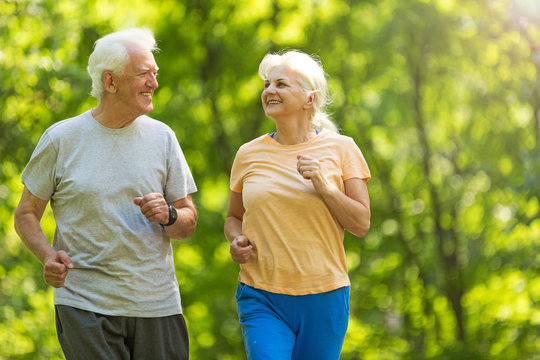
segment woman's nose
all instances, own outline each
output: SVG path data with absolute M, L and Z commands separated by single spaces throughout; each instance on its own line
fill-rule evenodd
M 276 89 L 273 85 L 270 85 L 268 86 L 264 89 L 265 94 L 266 93 L 273 93 L 271 94 L 275 93 Z

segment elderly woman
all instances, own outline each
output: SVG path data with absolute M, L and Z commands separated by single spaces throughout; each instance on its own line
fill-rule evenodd
M 239 317 L 248 359 L 339 359 L 348 323 L 350 281 L 348 276 L 343 241 L 345 229 L 358 237 L 364 237 L 370 226 L 369 198 L 366 183 L 370 178 L 370 172 L 362 154 L 352 138 L 338 134 L 335 126 L 324 111 L 329 99 L 325 74 L 320 63 L 313 57 L 298 51 L 289 51 L 282 54 L 267 54 L 260 64 L 259 73 L 264 82 L 261 100 L 266 115 L 275 121 L 277 131 L 259 137 L 241 146 L 236 155 L 231 173 L 230 185 L 231 189 L 225 224 L 225 234 L 230 243 L 230 251 L 233 261 L 240 264 L 239 284 L 236 295 Z

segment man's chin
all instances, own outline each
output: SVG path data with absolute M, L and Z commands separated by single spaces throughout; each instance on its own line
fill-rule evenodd
M 152 112 L 154 108 L 153 109 L 153 105 L 149 105 L 151 106 L 147 106 L 143 108 L 144 113 L 142 114 L 144 115 Z

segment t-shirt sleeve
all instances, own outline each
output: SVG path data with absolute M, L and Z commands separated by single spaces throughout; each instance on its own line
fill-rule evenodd
M 244 169 L 245 169 L 244 162 L 244 154 L 243 147 L 240 147 L 236 155 L 231 169 L 230 180 L 230 190 L 235 191 L 233 192 L 241 193 L 243 189 L 243 185 Z
M 346 145 L 344 153 L 343 165 L 343 181 L 353 178 L 359 178 L 368 181 L 371 177 L 370 171 L 367 163 L 361 151 L 352 138 L 347 138 Z
M 32 155 L 21 176 L 22 182 L 32 194 L 42 200 L 50 200 L 55 192 L 57 167 L 58 150 L 47 132 L 45 132 L 38 143 Z
M 184 198 L 189 194 L 196 192 L 197 188 L 193 177 L 182 150 L 172 130 L 169 134 L 169 139 L 170 143 L 167 176 L 167 181 L 164 192 L 167 202 L 173 202 Z

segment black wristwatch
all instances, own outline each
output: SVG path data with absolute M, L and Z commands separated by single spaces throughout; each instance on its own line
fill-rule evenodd
M 167 224 L 161 224 L 164 226 L 169 226 L 175 223 L 177 219 L 177 212 L 174 206 L 168 205 L 169 216 L 169 220 Z

